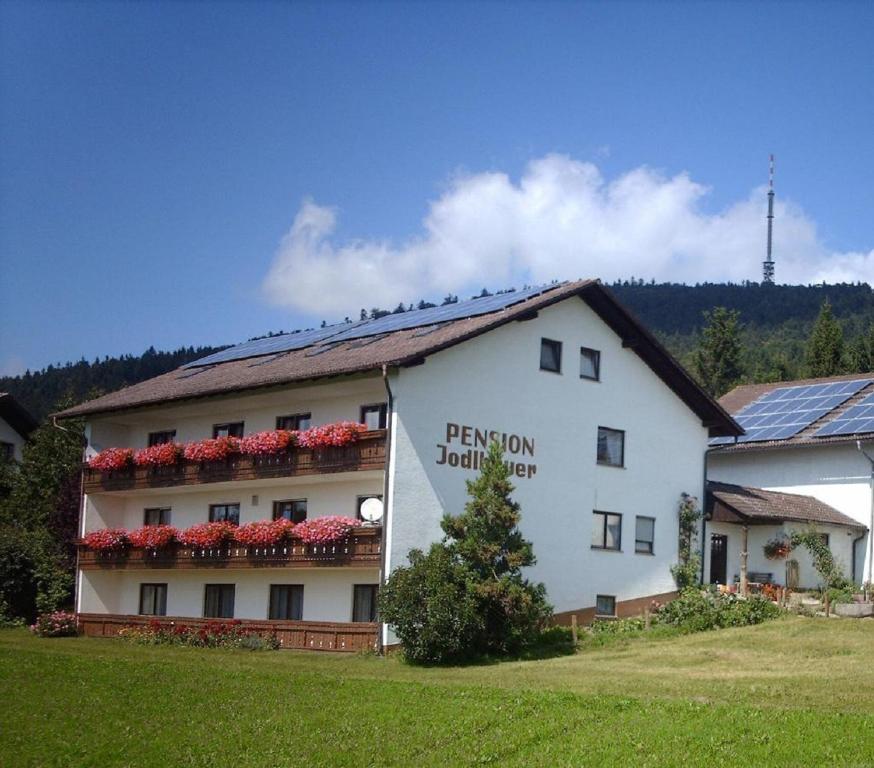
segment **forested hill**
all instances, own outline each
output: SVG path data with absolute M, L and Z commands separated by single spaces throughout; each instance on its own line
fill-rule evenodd
M 811 329 L 823 302 L 827 299 L 843 328 L 848 347 L 857 338 L 870 338 L 874 327 L 874 292 L 868 284 L 821 286 L 773 286 L 754 284 L 660 284 L 631 280 L 614 283 L 610 289 L 692 370 L 692 354 L 697 347 L 704 312 L 720 306 L 739 311 L 743 328 L 742 335 L 744 380 L 785 380 L 805 375 L 804 352 Z M 171 352 L 161 352 L 151 348 L 142 354 L 69 363 L 14 377 L 0 377 L 0 391 L 9 392 L 37 418 L 42 419 L 61 402 L 78 402 L 161 374 L 223 347 L 184 347 Z M 383 310 L 370 310 L 370 314 L 382 314 Z M 395 311 L 405 311 L 402 304 Z

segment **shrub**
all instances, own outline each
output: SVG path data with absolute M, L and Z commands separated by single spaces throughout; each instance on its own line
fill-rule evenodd
M 128 533 L 124 528 L 108 528 L 90 532 L 84 536 L 83 543 L 90 549 L 98 551 L 118 551 L 122 550 L 129 544 Z
M 88 464 L 90 468 L 102 471 L 112 471 L 122 469 L 132 465 L 134 460 L 134 451 L 129 448 L 108 448 L 89 459 Z
M 665 604 L 657 614 L 659 622 L 677 627 L 688 632 L 704 631 L 724 627 L 753 625 L 780 616 L 783 611 L 776 605 L 762 596 L 754 595 L 746 598 L 733 594 L 726 594 L 695 588 L 686 588 L 676 599 Z
M 644 619 L 637 617 L 630 618 L 601 620 L 594 621 L 591 627 L 593 635 L 616 635 L 635 634 L 641 632 L 646 628 Z M 657 623 L 657 615 L 651 616 L 651 624 Z
M 474 576 L 466 566 L 456 560 L 442 544 L 434 544 L 426 555 L 420 549 L 409 552 L 409 566 L 402 566 L 394 570 L 379 594 L 379 610 L 381 618 L 393 627 L 403 645 L 404 657 L 411 661 L 424 664 L 443 663 L 461 660 L 470 655 L 484 627 Z
M 699 583 L 701 562 L 699 554 L 695 546 L 701 514 L 697 498 L 686 493 L 682 493 L 678 509 L 680 535 L 679 536 L 679 562 L 670 569 L 677 585 L 680 590 Z
M 144 526 L 129 533 L 128 538 L 132 546 L 141 548 L 152 549 L 159 549 L 168 547 L 175 543 L 178 535 L 178 531 L 175 527 L 168 525 L 153 525 L 149 526 Z
M 37 618 L 35 623 L 30 627 L 31 631 L 36 635 L 40 637 L 61 637 L 76 636 L 78 632 L 76 614 L 62 611 L 56 611 L 56 612 L 40 614 Z

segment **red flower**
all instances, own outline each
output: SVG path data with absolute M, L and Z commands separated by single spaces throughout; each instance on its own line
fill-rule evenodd
M 125 468 L 133 463 L 134 457 L 134 453 L 132 449 L 128 448 L 108 448 L 89 459 L 88 464 L 90 468 L 102 471 L 111 471 Z
M 269 430 L 249 435 L 240 440 L 240 449 L 243 454 L 253 455 L 274 454 L 287 451 L 296 444 L 297 433 L 289 430 Z
M 226 436 L 213 439 L 207 439 L 186 444 L 184 450 L 184 457 L 189 460 L 196 461 L 221 461 L 240 452 L 240 439 L 232 436 Z
M 185 530 L 178 533 L 177 538 L 181 544 L 196 548 L 207 548 L 219 546 L 231 540 L 237 527 L 229 522 L 221 521 L 197 524 Z
M 108 528 L 100 530 L 93 531 L 85 535 L 83 542 L 89 549 L 100 551 L 117 551 L 125 548 L 129 542 L 128 539 L 128 532 L 122 528 Z
M 134 456 L 133 460 L 135 465 L 140 466 L 171 466 L 177 464 L 182 457 L 184 449 L 182 445 L 173 442 L 169 442 L 148 447 L 137 451 Z
M 234 539 L 241 544 L 249 546 L 272 546 L 288 539 L 295 526 L 291 521 L 282 518 L 275 520 L 266 520 L 253 522 L 242 525 L 234 531 Z
M 368 430 L 366 425 L 348 421 L 314 427 L 299 433 L 298 438 L 298 444 L 304 447 L 315 448 L 334 446 L 344 446 L 355 442 L 360 434 Z
M 128 536 L 131 546 L 149 549 L 158 549 L 170 546 L 176 541 L 178 533 L 177 528 L 167 525 L 154 525 L 150 526 L 146 526 L 130 532 Z
M 317 544 L 333 543 L 347 538 L 352 530 L 360 523 L 354 519 L 341 516 L 327 516 L 304 521 L 296 526 L 294 530 L 294 536 L 306 543 Z

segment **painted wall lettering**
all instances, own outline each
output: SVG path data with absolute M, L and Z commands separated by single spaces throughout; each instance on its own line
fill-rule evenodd
M 451 467 L 478 471 L 484 460 L 486 450 L 491 442 L 497 441 L 509 457 L 506 461 L 512 475 L 518 478 L 531 478 L 536 474 L 537 465 L 531 461 L 519 461 L 515 458 L 535 457 L 535 442 L 533 438 L 515 434 L 465 425 L 451 422 L 446 422 L 445 442 L 437 444 L 438 451 L 437 464 Z

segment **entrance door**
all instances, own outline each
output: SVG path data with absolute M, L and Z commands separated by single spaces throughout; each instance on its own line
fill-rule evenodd
M 727 562 L 727 536 L 720 534 L 711 534 L 710 561 L 710 584 L 726 584 Z

